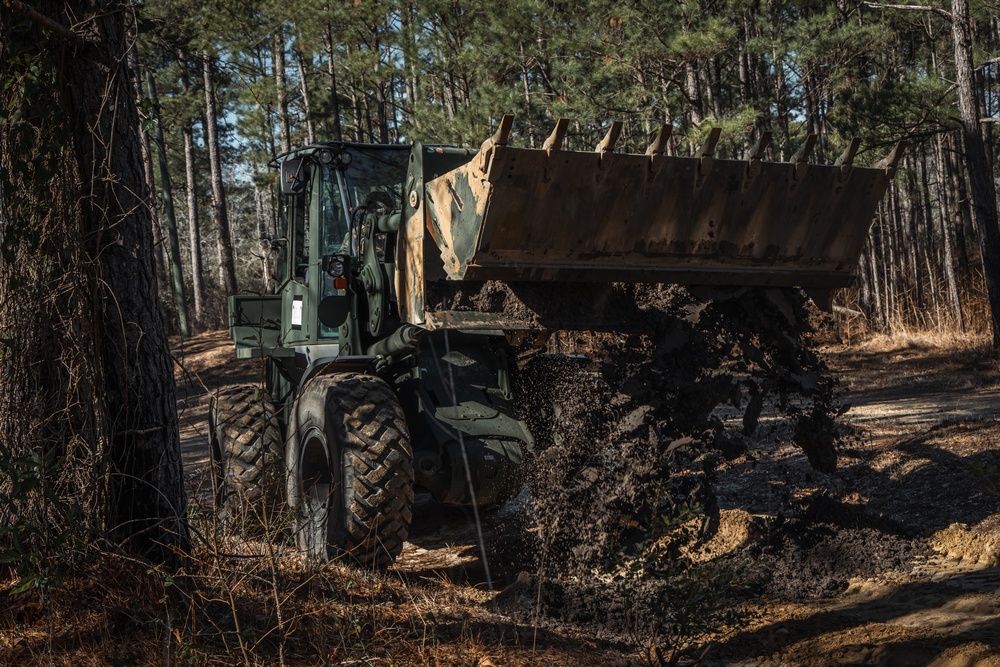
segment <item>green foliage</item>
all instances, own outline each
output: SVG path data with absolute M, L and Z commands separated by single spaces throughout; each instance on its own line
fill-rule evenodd
M 874 11 L 858 0 L 834 4 L 810 0 L 651 3 L 646 0 L 592 0 L 571 4 L 526 0 L 499 3 L 482 0 L 358 0 L 348 3 L 314 0 L 289 5 L 271 0 L 249 3 L 230 0 L 172 0 L 143 7 L 143 61 L 158 70 L 166 131 L 199 116 L 198 54 L 206 49 L 220 57 L 219 88 L 230 160 L 246 163 L 236 174 L 260 174 L 277 149 L 280 123 L 274 67 L 274 35 L 282 31 L 292 144 L 304 145 L 308 120 L 320 140 L 334 139 L 337 126 L 346 140 L 444 143 L 477 146 L 493 131 L 501 114 L 515 113 L 514 141 L 538 147 L 561 116 L 571 119 L 568 148 L 590 151 L 612 119 L 625 122 L 620 146 L 640 152 L 664 121 L 674 125 L 673 151 L 687 154 L 716 125 L 725 129 L 720 152 L 738 158 L 763 130 L 774 132 L 773 157 L 789 158 L 808 132 L 818 133 L 817 160 L 833 160 L 854 135 L 863 138 L 862 155 L 903 138 L 951 130 L 947 29 L 927 33 L 927 23 L 906 12 Z M 175 170 L 181 170 L 179 148 L 168 146 Z M 973 7 L 973 14 L 983 21 L 989 12 Z
M 0 507 L 5 508 L 0 514 L 4 519 L 0 524 L 0 564 L 13 567 L 19 582 L 8 591 L 12 596 L 34 589 L 44 598 L 59 581 L 50 576 L 47 561 L 51 555 L 59 552 L 72 538 L 69 530 L 54 530 L 39 518 L 39 514 L 12 512 L 16 508 L 23 508 L 29 499 L 35 498 L 35 503 L 47 508 L 64 504 L 57 494 L 53 481 L 57 479 L 60 461 L 52 451 L 46 453 L 37 448 L 20 455 L 0 443 Z M 39 549 L 39 536 L 43 537 L 44 549 Z

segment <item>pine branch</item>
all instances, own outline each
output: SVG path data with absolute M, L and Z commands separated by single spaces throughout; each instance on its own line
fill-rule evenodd
M 81 36 L 65 26 L 43 15 L 31 7 L 18 0 L 2 0 L 11 10 L 21 15 L 45 30 L 59 36 L 77 46 L 83 46 L 86 42 Z

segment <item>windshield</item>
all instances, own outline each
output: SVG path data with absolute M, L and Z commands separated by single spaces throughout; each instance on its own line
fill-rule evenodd
M 369 196 L 374 192 L 388 192 L 394 197 L 395 205 L 399 206 L 409 153 L 409 146 L 398 146 L 390 148 L 347 147 L 345 152 L 351 154 L 352 160 L 344 172 L 347 182 L 349 196 L 352 207 L 357 208 L 365 205 Z
M 392 200 L 392 208 L 400 208 L 403 184 L 405 178 L 409 153 L 409 146 L 373 147 L 343 146 L 343 152 L 350 155 L 350 163 L 339 168 L 336 162 L 322 166 L 320 202 L 321 232 L 321 246 L 323 255 L 340 254 L 354 254 L 350 237 L 350 220 L 355 211 L 366 205 L 374 193 L 384 193 L 375 196 L 386 202 L 386 197 Z M 343 200 L 346 191 L 347 201 Z
M 335 165 L 322 165 L 319 208 L 322 255 L 345 254 L 349 253 L 349 206 L 345 206 L 338 177 L 338 171 Z

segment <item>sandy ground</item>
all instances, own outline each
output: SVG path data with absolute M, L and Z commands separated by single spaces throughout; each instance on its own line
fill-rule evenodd
M 918 347 L 883 350 L 830 348 L 825 353 L 841 380 L 848 409 L 841 420 L 848 432 L 837 472 L 827 475 L 812 471 L 800 450 L 788 443 L 779 424 L 751 449 L 750 455 L 723 468 L 716 483 L 724 523 L 716 540 L 716 553 L 732 553 L 749 546 L 797 502 L 820 496 L 836 501 L 876 527 L 867 544 L 843 542 L 839 548 L 859 550 L 850 562 L 863 562 L 883 538 L 888 543 L 903 535 L 922 552 L 868 577 L 844 576 L 843 587 L 821 594 L 768 595 L 752 602 L 758 616 L 745 629 L 721 634 L 683 658 L 681 663 L 763 665 L 1000 665 L 1000 449 L 1000 372 L 994 358 L 977 351 L 957 352 Z M 406 579 L 437 580 L 441 585 L 470 587 L 470 598 L 484 602 L 532 564 L 518 543 L 509 539 L 512 531 L 525 531 L 523 497 L 482 518 L 482 540 L 468 512 L 418 503 L 410 541 L 394 570 Z M 208 456 L 205 428 L 209 392 L 227 384 L 259 380 L 259 362 L 235 360 L 225 332 L 216 332 L 175 347 L 183 455 L 193 499 L 206 500 Z M 809 557 L 837 562 L 844 554 L 814 552 Z M 585 631 L 571 634 L 581 646 L 591 643 Z M 810 577 L 793 569 L 790 576 Z
M 928 547 L 925 555 L 876 578 L 850 577 L 845 591 L 831 597 L 796 600 L 766 599 L 758 603 L 759 618 L 749 628 L 722 638 L 710 650 L 708 664 L 783 665 L 1000 665 L 1000 456 L 995 448 L 1000 435 L 1000 391 L 995 360 L 980 352 L 950 353 L 918 348 L 872 351 L 832 348 L 826 352 L 844 387 L 844 399 L 851 406 L 842 419 L 854 435 L 842 449 L 839 472 L 828 477 L 805 469 L 795 451 L 784 445 L 759 453 L 762 466 L 772 466 L 791 482 L 785 493 L 823 493 L 911 532 Z M 730 505 L 766 504 L 766 492 L 751 500 L 729 497 Z

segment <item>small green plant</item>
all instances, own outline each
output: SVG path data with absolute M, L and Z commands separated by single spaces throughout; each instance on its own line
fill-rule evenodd
M 24 455 L 18 456 L 0 443 L 0 517 L 0 563 L 12 567 L 19 581 L 8 592 L 13 595 L 36 589 L 43 599 L 58 581 L 48 575 L 45 563 L 45 555 L 53 552 L 69 540 L 69 531 L 58 531 L 44 521 L 44 513 L 23 514 L 17 511 L 29 497 L 40 495 L 40 507 L 45 508 L 61 504 L 61 500 L 47 481 L 55 478 L 59 462 L 56 456 L 33 449 Z
M 659 484 L 654 486 L 649 502 L 650 513 L 645 537 L 632 548 L 622 551 L 614 577 L 619 596 L 624 600 L 639 602 L 630 606 L 637 611 L 631 625 L 636 642 L 650 646 L 648 661 L 655 665 L 674 665 L 684 649 L 723 627 L 741 624 L 748 619 L 749 613 L 741 603 L 752 588 L 753 580 L 745 568 L 727 561 L 696 562 L 689 555 L 700 538 L 705 517 L 704 508 L 691 498 L 674 504 L 669 490 Z

